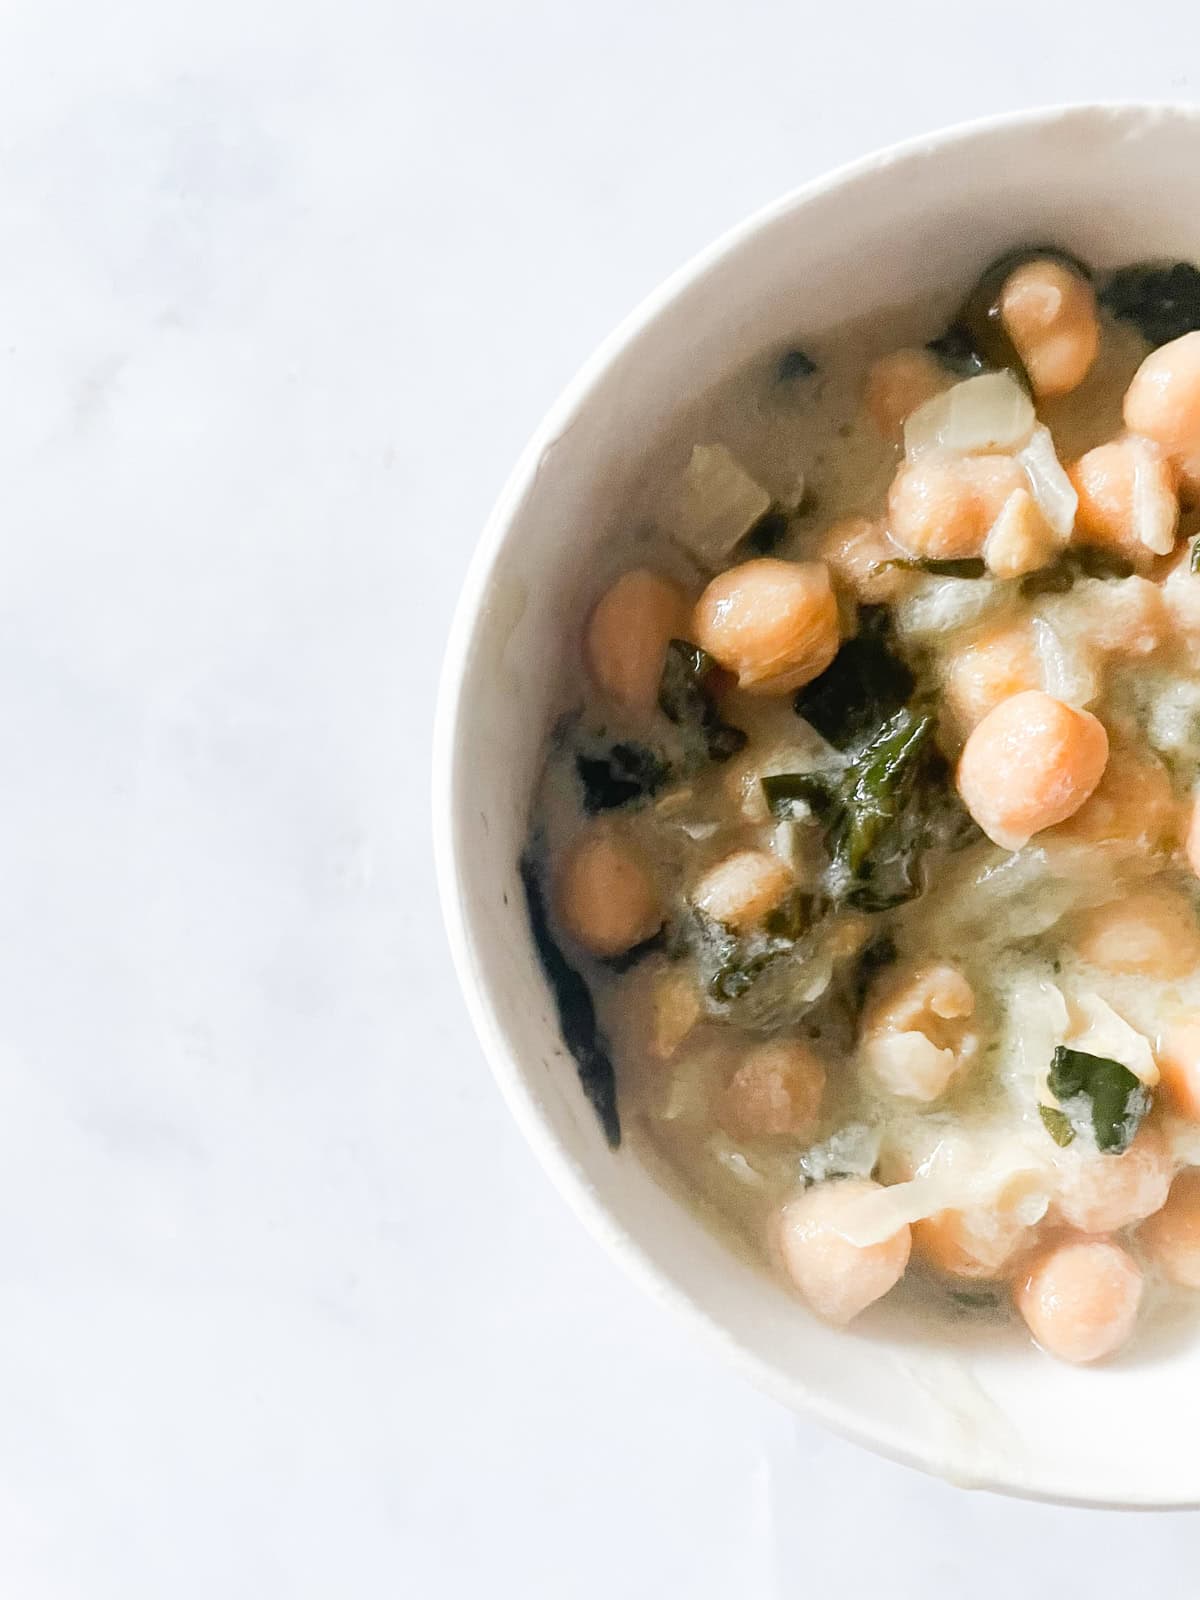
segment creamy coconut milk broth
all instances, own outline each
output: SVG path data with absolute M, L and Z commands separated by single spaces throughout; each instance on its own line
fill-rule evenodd
M 994 1318 L 1015 1305 L 1042 1347 L 1068 1361 L 1096 1361 L 1125 1345 L 1163 1283 L 1177 1299 L 1200 1282 L 1200 973 L 1200 831 L 1193 827 L 1193 792 L 1200 774 L 1200 577 L 1191 572 L 1200 474 L 1200 274 L 1179 265 L 1092 279 L 1072 260 L 1041 250 L 1004 262 L 944 331 L 916 306 L 765 354 L 682 414 L 638 483 L 589 581 L 583 635 L 564 663 L 563 713 L 550 736 L 523 867 L 537 941 L 582 1080 L 608 1131 L 648 1146 L 712 1224 L 735 1236 L 817 1312 L 843 1324 L 887 1293 Z

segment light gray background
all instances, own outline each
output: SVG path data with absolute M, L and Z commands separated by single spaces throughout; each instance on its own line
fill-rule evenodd
M 785 1415 L 685 1340 L 593 1247 L 534 1166 L 493 1091 L 448 970 L 430 862 L 427 770 L 435 682 L 449 613 L 476 532 L 525 436 L 591 346 L 666 272 L 747 211 L 822 169 L 907 133 L 1006 107 L 1083 97 L 1185 97 L 1194 86 L 1191 8 L 1168 3 L 838 4 L 343 0 L 4 0 L 0 34 L 0 1592 L 17 1600 L 270 1600 L 317 1596 L 602 1600 L 922 1596 L 1194 1595 L 1200 1520 L 1071 1513 L 961 1493 L 875 1460 Z

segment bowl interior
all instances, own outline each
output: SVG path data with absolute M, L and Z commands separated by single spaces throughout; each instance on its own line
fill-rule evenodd
M 872 1447 L 960 1482 L 1098 1504 L 1200 1504 L 1200 1458 L 1192 1447 L 1200 1419 L 1200 1316 L 1158 1323 L 1125 1359 L 1097 1371 L 1068 1369 L 1041 1356 L 1009 1331 L 926 1329 L 886 1301 L 849 1334 L 826 1329 L 760 1271 L 739 1259 L 654 1177 L 630 1146 L 611 1152 L 579 1091 L 528 936 L 517 866 L 547 726 L 586 600 L 588 562 L 618 524 L 625 493 L 681 405 L 773 343 L 816 336 L 874 308 L 928 298 L 932 324 L 986 259 L 1019 242 L 1053 240 L 1100 266 L 1153 255 L 1200 257 L 1200 116 L 1168 108 L 1091 108 L 1036 114 L 941 135 L 871 160 L 795 195 L 736 232 L 671 281 L 605 345 L 547 419 L 503 494 L 472 568 L 450 646 L 441 706 L 435 822 L 448 927 L 474 1020 L 499 1081 L 527 1135 L 574 1207 L 653 1292 L 679 1305 L 774 1393 Z

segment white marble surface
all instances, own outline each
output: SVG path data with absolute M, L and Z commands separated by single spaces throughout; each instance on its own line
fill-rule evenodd
M 510 1128 L 460 1009 L 436 912 L 427 823 L 428 740 L 441 641 L 470 545 L 509 464 L 540 412 L 601 334 L 670 268 L 732 220 L 809 174 L 895 136 L 983 111 L 1062 98 L 1184 96 L 1194 87 L 1183 5 L 1010 1 L 1001 12 L 920 0 L 852 6 L 498 0 L 7 0 L 0 10 L 0 1198 L 0 1593 L 23 1600 L 547 1597 L 906 1596 L 1116 1594 L 1137 1579 L 1169 1597 L 1193 1593 L 1200 1520 L 1070 1513 L 963 1494 L 879 1462 L 792 1419 L 687 1344 L 582 1235 Z

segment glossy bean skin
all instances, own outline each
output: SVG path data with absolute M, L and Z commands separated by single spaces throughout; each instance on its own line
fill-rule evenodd
M 1200 1288 L 1200 1169 L 1193 1168 L 1180 1173 L 1175 1180 L 1163 1207 L 1144 1221 L 1138 1231 L 1138 1240 L 1150 1258 L 1170 1282 L 1191 1289 Z
M 678 584 L 648 569 L 636 569 L 621 576 L 598 601 L 587 622 L 584 646 L 585 661 L 593 681 L 626 711 L 644 716 L 652 712 L 656 705 L 667 647 L 671 638 L 687 636 L 691 609 L 687 595 Z
M 1048 1353 L 1075 1365 L 1100 1361 L 1116 1353 L 1132 1335 L 1141 1301 L 1143 1285 L 1141 1269 L 1125 1249 L 1110 1240 L 1070 1237 L 1052 1243 L 1034 1257 L 1014 1291 L 1014 1300 L 1036 1342 Z
M 568 932 L 583 947 L 601 958 L 619 955 L 653 935 L 662 923 L 662 906 L 652 873 L 645 861 L 602 824 L 585 831 L 566 854 L 556 874 L 556 899 L 559 918 Z
M 882 1242 L 866 1247 L 854 1245 L 839 1230 L 839 1223 L 855 1200 L 881 1187 L 868 1179 L 844 1179 L 818 1184 L 783 1205 L 778 1224 L 778 1248 L 788 1276 L 817 1316 L 837 1325 L 847 1324 L 897 1284 L 906 1269 L 911 1247 L 911 1231 L 906 1224 Z
M 935 560 L 954 560 L 981 557 L 990 531 L 1014 492 L 1027 490 L 1027 478 L 1016 460 L 1000 455 L 949 457 L 931 453 L 902 468 L 893 482 L 888 497 L 888 530 L 892 539 L 911 557 Z
M 763 557 L 734 567 L 714 578 L 702 594 L 693 614 L 691 636 L 723 667 L 736 675 L 740 689 L 757 694 L 788 694 L 819 675 L 831 663 L 840 643 L 838 607 L 825 562 L 789 562 Z
M 1000 318 L 1023 363 L 1036 396 L 1050 399 L 1070 392 L 1081 383 L 1094 364 L 1101 340 L 1095 295 L 1087 280 L 1058 260 L 1043 258 L 1029 261 L 1016 268 L 1005 281 L 999 299 Z
M 1108 739 L 1103 725 L 1091 713 L 1069 706 L 1039 690 L 1027 690 L 1002 701 L 979 722 L 965 744 L 957 770 L 958 791 L 975 821 L 994 842 L 1012 850 L 1023 846 L 1032 836 L 1075 815 L 1099 785 L 1108 757 Z
M 746 1138 L 778 1136 L 801 1138 L 813 1133 L 819 1117 L 826 1077 L 824 1066 L 814 1050 L 802 1040 L 778 1038 L 753 1047 L 745 1053 L 726 1088 L 721 1103 L 721 1124 L 733 1135 Z
M 690 896 L 691 902 L 710 919 L 736 931 L 742 931 L 753 927 L 778 905 L 794 882 L 792 872 L 778 857 L 767 851 L 744 849 L 732 853 L 710 867 L 693 887 Z

